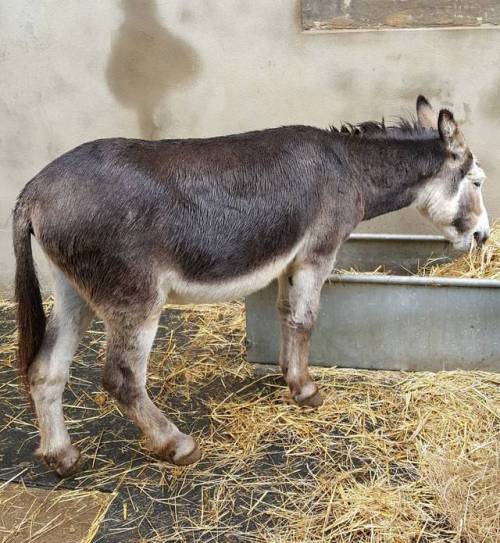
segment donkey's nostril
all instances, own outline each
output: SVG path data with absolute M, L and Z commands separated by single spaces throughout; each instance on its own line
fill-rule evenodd
M 475 241 L 478 246 L 480 246 L 484 244 L 487 240 L 489 236 L 490 235 L 486 232 L 475 231 L 473 235 Z

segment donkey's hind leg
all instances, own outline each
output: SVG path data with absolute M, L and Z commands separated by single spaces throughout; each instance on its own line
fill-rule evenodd
M 128 317 L 119 317 L 115 315 L 107 320 L 107 356 L 105 364 L 103 384 L 105 388 L 119 403 L 124 412 L 133 420 L 147 437 L 153 450 L 163 459 L 178 465 L 186 465 L 197 461 L 201 456 L 197 445 L 193 438 L 180 432 L 176 426 L 164 416 L 162 412 L 156 407 L 148 395 L 146 388 L 146 374 L 149 355 L 158 326 L 159 310 L 143 319 L 130 321 Z
M 55 302 L 47 327 L 41 348 L 29 370 L 30 392 L 35 406 L 41 438 L 38 454 L 42 456 L 48 465 L 63 477 L 73 472 L 79 458 L 79 452 L 72 444 L 64 420 L 62 402 L 63 391 L 68 380 L 70 364 L 81 337 L 91 322 L 93 315 L 92 311 L 61 271 L 53 267 L 53 278 Z

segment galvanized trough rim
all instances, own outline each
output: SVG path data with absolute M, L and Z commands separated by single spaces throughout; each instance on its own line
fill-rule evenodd
M 390 241 L 416 241 L 420 242 L 425 241 L 449 243 L 443 236 L 437 235 L 424 235 L 402 234 L 391 234 L 377 233 L 373 234 L 369 233 L 356 233 L 350 235 L 348 239 L 352 241 L 361 240 Z
M 445 287 L 490 288 L 500 288 L 500 281 L 496 280 L 486 279 L 455 278 L 439 277 L 406 276 L 400 275 L 372 275 L 360 273 L 359 274 L 343 273 L 333 273 L 328 280 L 329 283 L 350 283 L 373 284 L 390 284 L 407 285 L 427 287 Z
M 348 283 L 371 284 L 389 284 L 406 285 L 426 287 L 455 287 L 478 288 L 500 288 L 500 281 L 498 280 L 469 278 L 425 277 L 414 275 L 372 275 L 364 273 L 355 274 L 349 273 L 333 273 L 328 280 L 329 283 Z M 444 237 L 436 235 L 381 234 L 360 233 L 356 233 L 351 235 L 348 239 L 352 241 L 364 241 L 368 240 L 379 241 L 405 241 L 410 242 L 415 241 L 420 242 L 424 241 L 449 243 Z

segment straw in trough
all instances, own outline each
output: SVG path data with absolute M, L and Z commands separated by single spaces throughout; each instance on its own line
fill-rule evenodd
M 420 271 L 420 274 L 430 276 L 471 278 L 492 279 L 500 279 L 500 222 L 496 222 L 492 225 L 490 236 L 484 246 L 479 249 L 472 249 L 466 254 L 448 263 L 442 264 L 436 264 L 430 260 Z

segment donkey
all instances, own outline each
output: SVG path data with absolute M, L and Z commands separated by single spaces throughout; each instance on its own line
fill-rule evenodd
M 147 361 L 164 303 L 212 303 L 244 297 L 277 279 L 279 283 L 278 307 L 282 330 L 279 363 L 294 400 L 300 406 L 320 407 L 322 398 L 308 371 L 309 340 L 319 307 L 321 287 L 332 271 L 338 247 L 360 222 L 413 204 L 436 225 L 455 246 L 464 250 L 487 239 L 490 229 L 480 189 L 485 175 L 470 150 L 450 111 L 443 109 L 437 115 L 423 96 L 417 98 L 417 120 L 391 124 L 369 122 L 326 130 L 305 126 L 289 126 L 215 138 L 153 141 L 115 138 L 88 142 L 57 158 L 32 179 L 21 192 L 14 211 L 14 245 L 17 264 L 15 281 L 20 367 L 35 408 L 41 436 L 39 455 L 62 477 L 75 471 L 80 452 L 72 444 L 63 418 L 62 393 L 69 376 L 70 363 L 82 335 L 96 314 L 104 321 L 108 334 L 102 385 L 146 435 L 155 454 L 179 466 L 196 462 L 202 454 L 192 437 L 181 432 L 152 402 L 146 390 Z M 55 305 L 46 323 L 31 247 L 32 234 L 44 251 L 53 272 Z

